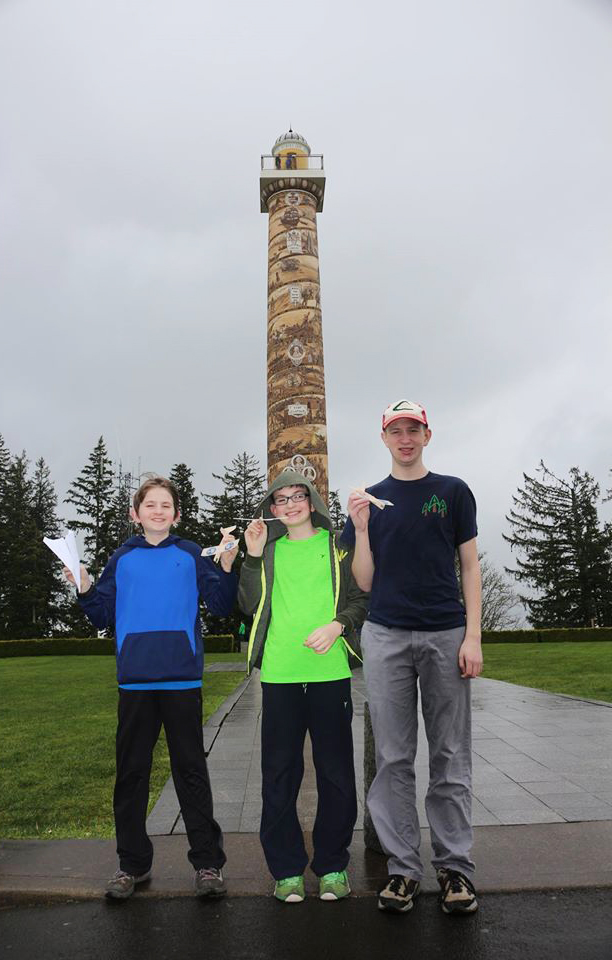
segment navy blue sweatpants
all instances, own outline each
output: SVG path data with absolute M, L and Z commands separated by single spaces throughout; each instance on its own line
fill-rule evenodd
M 221 831 L 213 815 L 213 802 L 203 743 L 202 724 L 202 695 L 200 688 L 181 690 L 119 690 L 118 723 L 116 742 L 117 773 L 114 794 L 114 807 L 118 853 L 121 869 L 138 876 L 152 868 L 153 847 L 146 831 L 146 819 L 153 752 L 163 724 L 165 731 L 173 778 L 190 846 L 188 858 L 196 870 L 205 867 L 222 867 L 225 862 Z
M 318 802 L 313 834 L 314 856 L 310 867 L 317 876 L 346 869 L 349 859 L 349 848 L 357 815 L 357 807 L 351 723 L 352 705 L 349 679 L 309 683 L 262 683 L 263 700 L 262 717 L 262 812 L 260 838 L 268 866 L 275 880 L 302 875 L 309 860 L 295 806 L 304 772 L 303 756 L 306 731 L 310 733 L 318 792 Z

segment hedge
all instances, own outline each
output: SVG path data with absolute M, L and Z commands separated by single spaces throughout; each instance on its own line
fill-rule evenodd
M 531 643 L 612 641 L 612 627 L 601 627 L 597 628 L 560 628 L 483 631 L 482 637 L 483 643 Z
M 115 655 L 115 642 L 113 638 L 105 637 L 78 638 L 56 637 L 58 638 L 0 640 L 0 658 L 59 655 Z M 233 652 L 239 652 L 240 647 L 231 634 L 222 635 L 207 635 L 204 639 L 205 651 L 210 653 Z
M 115 639 L 104 637 L 79 638 L 55 637 L 57 638 L 0 640 L 0 659 L 5 658 L 31 656 L 64 655 L 115 655 Z M 484 643 L 531 643 L 612 641 L 612 626 L 599 628 L 565 628 L 483 631 L 482 639 Z M 240 643 L 230 633 L 221 635 L 208 635 L 204 637 L 204 650 L 209 653 L 240 652 Z

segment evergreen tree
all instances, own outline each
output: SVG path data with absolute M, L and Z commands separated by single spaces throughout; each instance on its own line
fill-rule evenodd
M 329 511 L 333 529 L 338 532 L 342 532 L 347 520 L 347 514 L 343 512 L 338 490 L 330 490 L 329 495 Z
M 10 465 L 11 459 L 10 451 L 8 450 L 3 437 L 0 433 L 0 491 L 3 490 L 7 472 Z
M 3 507 L 7 518 L 5 552 L 6 568 L 4 574 L 0 628 L 0 634 L 7 639 L 31 638 L 36 636 L 35 608 L 31 601 L 35 594 L 36 548 L 37 531 L 32 509 L 33 486 L 28 477 L 28 461 L 24 451 L 20 456 L 14 458 L 9 465 L 4 482 Z
M 255 457 L 244 452 L 233 459 L 230 466 L 225 466 L 222 475 L 212 474 L 215 479 L 220 480 L 223 485 L 223 491 L 219 494 L 202 494 L 208 506 L 202 510 L 202 533 L 205 547 L 220 542 L 220 528 L 237 524 L 236 537 L 248 524 L 248 520 L 238 519 L 254 517 L 257 508 L 265 493 L 265 474 L 261 474 L 259 462 Z M 237 636 L 242 618 L 238 610 L 229 618 L 218 619 L 205 612 L 203 619 L 206 631 L 211 633 L 230 632 Z M 233 568 L 239 576 L 242 559 L 240 553 L 234 562 Z
M 9 529 L 9 522 L 5 494 L 8 472 L 11 461 L 11 455 L 1 434 L 0 436 L 0 632 L 2 627 L 6 577 L 8 569 L 7 564 L 7 558 Z
M 265 494 L 265 475 L 260 472 L 259 460 L 244 452 L 233 459 L 229 467 L 225 466 L 223 475 L 211 474 L 223 484 L 223 491 L 220 495 L 202 494 L 209 506 L 203 510 L 205 524 L 215 526 L 217 533 L 220 526 L 226 526 L 235 522 L 235 518 L 249 518 L 255 516 L 255 510 Z
M 48 636 L 61 631 L 65 621 L 69 602 L 68 595 L 68 585 L 63 575 L 60 563 L 43 542 L 45 536 L 55 538 L 61 536 L 60 522 L 56 512 L 57 498 L 47 465 L 42 457 L 36 463 L 32 484 L 32 514 L 36 530 L 34 545 L 34 565 L 31 601 L 33 613 L 31 618 L 37 627 L 36 636 Z
M 507 517 L 513 531 L 503 537 L 519 555 L 516 569 L 507 571 L 535 591 L 530 595 L 519 595 L 529 612 L 528 621 L 536 627 L 608 625 L 612 623 L 612 527 L 608 524 L 601 525 L 596 511 L 601 489 L 591 476 L 575 467 L 569 471 L 569 480 L 562 480 L 540 463 L 541 480 L 524 474 L 524 485 L 513 498 L 514 506 Z
M 244 528 L 248 525 L 248 521 L 236 520 L 238 515 L 232 498 L 224 492 L 217 495 L 202 494 L 204 498 L 209 501 L 210 506 L 202 509 L 201 516 L 201 533 L 202 541 L 205 546 L 212 546 L 221 539 L 220 528 L 236 525 L 239 530 Z
M 173 532 L 180 537 L 200 543 L 202 535 L 202 528 L 199 515 L 200 509 L 198 496 L 193 483 L 193 472 L 185 463 L 180 463 L 173 466 L 169 478 L 176 486 L 179 494 L 180 514 L 180 522 L 174 527 Z
M 70 528 L 84 532 L 85 553 L 84 562 L 94 580 L 98 578 L 105 564 L 114 550 L 116 545 L 113 535 L 113 517 L 112 502 L 114 494 L 114 479 L 112 463 L 108 456 L 104 440 L 101 436 L 89 457 L 78 478 L 74 481 L 64 501 L 75 506 L 78 519 L 67 523 Z

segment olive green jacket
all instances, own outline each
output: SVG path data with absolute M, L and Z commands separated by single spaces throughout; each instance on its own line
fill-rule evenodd
M 308 487 L 314 511 L 312 518 L 313 526 L 330 530 L 329 542 L 331 578 L 334 601 L 334 618 L 346 628 L 343 639 L 349 651 L 353 652 L 348 637 L 361 626 L 368 608 L 368 595 L 357 586 L 351 571 L 353 552 L 338 547 L 327 508 L 312 483 L 299 473 L 287 470 L 278 475 L 255 512 L 271 518 L 270 505 L 272 492 L 284 486 L 303 485 Z M 279 520 L 275 519 L 268 524 L 268 537 L 262 557 L 247 556 L 242 566 L 238 591 L 238 603 L 244 614 L 254 616 L 248 648 L 248 672 L 260 666 L 271 616 L 271 600 L 274 575 L 274 558 L 276 541 L 286 533 L 286 526 Z

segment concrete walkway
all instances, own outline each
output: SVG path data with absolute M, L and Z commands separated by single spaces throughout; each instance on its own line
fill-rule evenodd
M 551 694 L 498 681 L 482 679 L 473 682 L 473 826 L 483 826 L 596 821 L 612 821 L 612 705 Z M 217 818 L 224 832 L 258 832 L 261 790 L 260 741 L 261 687 L 256 671 L 219 727 L 219 716 L 204 729 Z M 358 826 L 363 822 L 363 751 L 365 687 L 361 670 L 355 670 L 352 684 L 354 709 L 353 730 L 359 807 Z M 185 833 L 176 796 L 170 780 L 149 819 L 148 828 L 151 835 Z M 297 807 L 305 830 L 312 830 L 316 808 L 316 787 L 309 743 L 305 750 L 306 772 Z M 422 826 L 427 826 L 424 801 L 428 778 L 428 755 L 422 716 L 417 757 L 417 805 Z
M 478 889 L 484 892 L 612 886 L 612 705 L 551 694 L 481 678 L 473 683 L 474 823 Z M 241 684 L 203 728 L 215 802 L 215 813 L 224 831 L 229 891 L 233 895 L 270 893 L 271 884 L 258 839 L 261 782 L 259 737 L 261 690 L 257 674 Z M 0 901 L 62 897 L 97 897 L 117 863 L 113 841 L 88 840 L 36 841 L 0 841 Z M 168 783 L 147 822 L 155 847 L 154 880 L 139 889 L 139 896 L 191 896 L 193 872 L 186 859 L 187 843 L 172 782 Z M 362 830 L 357 829 L 351 851 L 351 877 L 354 894 L 366 894 L 376 889 L 386 875 L 386 858 L 364 849 Z M 363 822 L 363 715 L 365 692 L 361 671 L 355 671 L 353 683 L 355 755 L 360 805 L 358 829 Z M 308 848 L 316 806 L 314 772 L 308 743 L 305 750 L 306 770 L 298 805 Z M 428 863 L 430 855 L 423 800 L 427 783 L 427 747 L 423 737 L 417 755 L 417 799 L 423 830 L 423 860 Z M 423 885 L 425 891 L 436 890 L 434 873 L 429 867 Z M 236 665 L 218 664 L 216 669 L 236 669 Z M 307 876 L 307 888 L 314 889 L 314 877 Z

